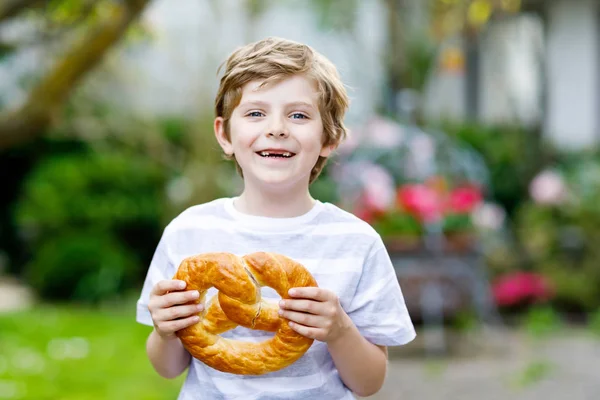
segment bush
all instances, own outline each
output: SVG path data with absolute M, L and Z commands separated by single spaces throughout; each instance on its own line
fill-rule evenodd
M 527 202 L 517 211 L 515 218 L 515 230 L 518 238 L 526 252 L 528 267 L 549 277 L 554 283 L 556 291 L 556 305 L 570 311 L 591 311 L 600 307 L 600 231 L 600 159 L 588 158 L 560 165 L 555 170 L 554 175 L 556 184 L 551 181 L 541 182 L 539 188 L 534 190 L 533 195 L 539 197 Z
M 136 271 L 139 263 L 134 254 L 108 235 L 92 231 L 87 233 L 81 232 L 66 233 L 43 241 L 41 247 L 37 249 L 31 262 L 25 270 L 25 277 L 34 290 L 45 299 L 67 299 L 88 302 L 97 302 L 121 292 L 135 282 Z
M 24 276 L 45 298 L 96 301 L 102 296 L 114 295 L 141 279 L 161 232 L 161 224 L 164 177 L 160 169 L 141 157 L 120 152 L 106 153 L 85 153 L 50 158 L 40 163 L 28 177 L 16 209 L 16 218 L 22 235 L 31 254 Z
M 528 199 L 528 186 L 530 181 L 548 162 L 554 158 L 554 151 L 542 140 L 541 135 L 537 130 L 523 128 L 516 126 L 501 125 L 457 124 L 446 123 L 441 125 L 441 129 L 452 137 L 476 150 L 483 158 L 490 174 L 490 181 L 491 197 L 503 207 L 511 217 L 520 205 Z

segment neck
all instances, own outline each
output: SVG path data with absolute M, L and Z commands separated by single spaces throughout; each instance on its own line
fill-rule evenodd
M 305 186 L 298 188 L 274 188 L 270 191 L 263 188 L 258 188 L 247 184 L 235 204 L 235 207 L 241 212 L 252 215 L 276 218 L 290 218 L 302 215 L 310 211 L 314 205 L 315 201 L 310 194 L 308 188 Z

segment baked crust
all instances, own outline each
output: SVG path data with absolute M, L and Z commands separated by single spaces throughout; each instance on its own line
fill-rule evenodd
M 181 263 L 173 279 L 184 280 L 187 284 L 187 290 L 199 290 L 200 298 L 194 303 L 204 303 L 205 307 L 199 322 L 177 332 L 177 335 L 191 355 L 213 368 L 223 372 L 244 375 L 259 375 L 283 369 L 299 359 L 312 346 L 313 340 L 300 335 L 289 327 L 285 320 L 278 315 L 279 305 L 261 299 L 261 287 L 266 286 L 273 288 L 284 299 L 289 298 L 288 289 L 295 287 L 317 286 L 315 279 L 304 266 L 287 257 L 280 254 L 266 252 L 257 252 L 240 257 L 230 253 L 206 253 L 186 258 Z M 252 329 L 275 332 L 273 337 L 262 342 L 246 342 L 223 338 L 218 335 L 239 325 Z M 220 292 L 206 302 L 206 292 L 210 287 L 214 287 Z

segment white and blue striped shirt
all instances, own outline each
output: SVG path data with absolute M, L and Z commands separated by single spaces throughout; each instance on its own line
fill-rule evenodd
M 257 251 L 264 251 L 284 254 L 305 266 L 313 275 L 320 287 L 331 290 L 338 295 L 341 305 L 365 338 L 375 344 L 387 346 L 402 345 L 414 339 L 415 331 L 405 304 L 391 261 L 380 237 L 374 229 L 364 221 L 332 204 L 319 202 L 306 214 L 292 218 L 270 218 L 242 214 L 233 207 L 233 198 L 225 198 L 189 208 L 176 217 L 165 229 L 151 263 L 137 306 L 137 322 L 153 326 L 147 306 L 152 287 L 160 280 L 172 278 L 181 261 L 186 257 L 207 252 L 230 252 L 240 256 Z M 209 367 L 193 358 L 178 400 L 255 399 L 354 399 L 352 393 L 341 380 L 324 342 L 315 341 L 310 349 L 295 363 L 282 370 L 259 376 L 243 376 L 220 372 Z M 238 327 L 220 336 L 247 341 L 260 341 L 272 337 L 273 333 Z M 279 299 L 278 294 L 272 288 L 264 287 L 261 295 L 266 299 Z M 211 287 L 207 294 L 207 300 L 217 292 Z

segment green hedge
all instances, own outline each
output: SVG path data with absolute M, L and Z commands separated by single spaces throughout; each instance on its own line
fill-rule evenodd
M 160 168 L 140 155 L 115 152 L 108 153 L 89 152 L 51 157 L 39 163 L 28 177 L 16 208 L 16 219 L 22 236 L 28 247 L 30 257 L 23 274 L 25 278 L 43 298 L 90 301 L 98 301 L 135 285 L 142 277 L 160 233 L 165 178 Z

